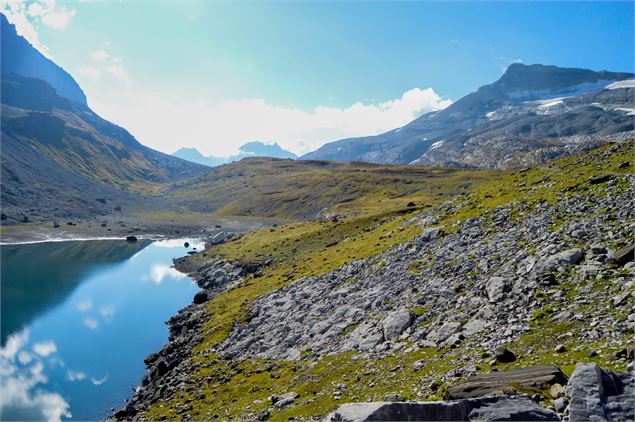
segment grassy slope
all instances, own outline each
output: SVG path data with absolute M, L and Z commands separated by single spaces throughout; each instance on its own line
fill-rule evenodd
M 361 163 L 340 163 L 321 161 L 299 161 L 262 158 L 252 158 L 213 169 L 204 175 L 182 182 L 176 182 L 164 194 L 189 209 L 205 212 L 213 212 L 218 216 L 242 216 L 269 217 L 284 219 L 299 219 L 312 218 L 325 208 L 329 208 L 331 213 L 346 214 L 352 212 L 379 213 L 402 207 L 411 200 L 420 205 L 430 205 L 438 202 L 440 198 L 447 198 L 449 193 L 465 192 L 472 183 L 493 178 L 500 173 L 493 171 L 472 171 L 404 166 L 390 166 Z
M 164 416 L 173 418 L 178 414 L 191 414 L 194 418 L 235 417 L 265 410 L 269 407 L 267 396 L 294 390 L 301 395 L 294 405 L 271 413 L 275 420 L 322 415 L 344 402 L 381 399 L 386 392 L 398 392 L 406 398 L 441 398 L 444 386 L 437 390 L 424 389 L 438 374 L 447 373 L 458 360 L 471 359 L 479 370 L 485 370 L 489 359 L 483 356 L 476 340 L 464 343 L 459 349 L 423 349 L 412 352 L 398 352 L 381 360 L 367 360 L 351 353 L 312 360 L 309 350 L 305 359 L 298 362 L 265 362 L 256 359 L 233 364 L 210 353 L 209 347 L 225 340 L 234 323 L 247 318 L 249 301 L 302 277 L 324 273 L 350 261 L 375 255 L 395 244 L 406 241 L 422 230 L 409 222 L 409 216 L 421 210 L 411 210 L 403 214 L 403 198 L 377 213 L 377 207 L 370 207 L 362 214 L 343 219 L 338 222 L 305 222 L 248 234 L 239 240 L 208 251 L 207 257 L 197 256 L 198 260 L 223 258 L 252 260 L 267 257 L 274 258 L 274 264 L 257 277 L 209 302 L 203 342 L 196 350 L 193 359 L 197 366 L 192 376 L 196 382 L 164 402 L 155 403 L 145 416 L 155 419 Z M 443 188 L 444 182 L 430 186 L 423 192 L 408 195 L 408 199 L 430 204 L 457 197 L 455 211 L 439 216 L 448 231 L 458 222 L 508 203 L 532 205 L 541 200 L 554 201 L 558 196 L 597 189 L 582 182 L 592 177 L 608 173 L 627 173 L 633 168 L 619 169 L 618 164 L 629 160 L 633 145 L 631 141 L 616 153 L 606 154 L 608 146 L 580 156 L 566 158 L 544 167 L 518 173 L 505 173 L 488 182 L 477 173 L 467 195 L 453 195 Z M 553 346 L 562 341 L 562 334 L 585 329 L 580 323 L 554 323 L 538 314 L 531 330 L 520 338 L 511 346 L 521 351 L 531 346 L 536 350 L 532 355 L 520 353 L 517 361 L 502 367 L 519 366 L 541 362 L 558 362 L 569 373 L 575 361 L 584 358 L 614 368 L 619 364 L 609 359 L 614 351 L 606 340 L 597 344 L 571 345 L 568 352 L 553 356 Z M 362 197 L 356 200 L 357 205 L 377 203 L 376 199 Z M 580 286 L 569 285 L 563 279 L 563 288 L 570 288 L 570 295 L 576 295 Z M 421 371 L 414 371 L 412 364 L 419 360 L 425 361 Z M 601 352 L 596 358 L 588 358 L 589 351 L 600 348 Z M 470 180 L 471 172 L 461 172 L 464 183 Z M 607 283 L 596 279 L 597 285 L 606 287 Z M 552 186 L 543 186 L 544 181 L 552 182 Z M 333 391 L 341 391 L 340 396 L 334 396 Z M 591 306 L 581 312 L 592 312 Z

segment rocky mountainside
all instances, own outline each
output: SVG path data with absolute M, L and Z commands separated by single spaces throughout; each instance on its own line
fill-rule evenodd
M 252 141 L 246 143 L 241 146 L 237 155 L 226 157 L 205 156 L 199 152 L 196 148 L 191 148 L 183 147 L 171 154 L 172 155 L 192 162 L 213 167 L 238 161 L 244 158 L 257 157 L 266 157 L 288 159 L 296 159 L 297 155 L 280 147 L 278 143 L 268 144 L 258 141 Z
M 54 88 L 58 95 L 78 104 L 86 105 L 86 96 L 75 80 L 65 71 L 38 51 L 25 39 L 17 34 L 15 26 L 9 22 L 4 14 L 0 13 L 1 38 L 0 39 L 2 55 L 1 70 L 2 75 L 14 74 L 26 77 L 39 79 L 44 81 Z
M 99 117 L 87 106 L 81 90 L 72 77 L 40 54 L 26 40 L 15 33 L 15 27 L 7 23 L 3 15 L 2 34 L 1 145 L 3 222 L 21 222 L 40 216 L 63 218 L 73 216 L 97 215 L 113 211 L 114 206 L 161 208 L 161 199 L 139 197 L 154 192 L 160 184 L 192 176 L 204 171 L 204 167 L 155 151 L 142 145 L 126 130 Z
M 361 403 L 338 409 L 333 420 L 378 420 L 374 412 L 438 412 L 453 420 L 481 420 L 484 414 L 519 420 L 560 420 L 568 414 L 581 420 L 589 416 L 619 420 L 632 413 L 632 377 L 610 373 L 632 370 L 635 323 L 635 295 L 633 249 L 635 197 L 631 141 L 608 145 L 537 168 L 499 175 L 495 180 L 475 185 L 434 207 L 365 216 L 354 215 L 321 222 L 309 222 L 256 232 L 178 262 L 176 267 L 194 272 L 202 289 L 192 304 L 170 321 L 171 337 L 162 351 L 147 358 L 149 372 L 131 404 L 115 416 L 119 418 L 176 418 L 313 419 L 322 417 L 347 402 Z M 460 401 L 435 404 L 397 403 L 445 398 Z M 509 399 L 474 398 L 489 394 L 512 395 Z
M 425 114 L 407 125 L 380 135 L 342 140 L 330 143 L 302 158 L 344 161 L 363 161 L 387 163 L 408 163 L 441 166 L 505 168 L 535 165 L 560 156 L 574 153 L 596 146 L 601 142 L 631 136 L 634 129 L 633 116 L 635 105 L 633 74 L 563 68 L 553 66 L 512 64 L 499 80 L 462 98 L 443 110 Z

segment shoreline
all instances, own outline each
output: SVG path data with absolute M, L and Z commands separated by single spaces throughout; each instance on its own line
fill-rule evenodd
M 112 236 L 108 237 L 70 237 L 66 238 L 60 237 L 37 240 L 14 241 L 8 242 L 0 241 L 0 246 L 22 245 L 44 243 L 53 243 L 77 241 L 88 241 L 111 240 L 119 240 L 126 241 L 126 236 Z M 148 235 L 134 235 L 139 240 L 150 240 L 155 241 L 188 238 L 202 239 L 204 236 L 187 234 L 176 236 L 167 236 L 160 234 L 152 234 Z

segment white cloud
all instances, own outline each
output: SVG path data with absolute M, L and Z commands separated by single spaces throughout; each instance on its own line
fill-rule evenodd
M 9 359 L 13 359 L 24 346 L 28 340 L 29 334 L 28 330 L 23 330 L 22 332 L 11 334 L 6 341 L 5 346 L 0 349 L 0 358 Z
M 86 300 L 79 302 L 77 305 L 77 309 L 81 312 L 86 312 L 92 309 L 93 305 L 91 300 Z
M 104 49 L 100 49 L 95 51 L 90 54 L 90 57 L 98 61 L 104 61 L 111 57 L 110 56 L 109 52 L 108 54 Z
M 7 17 L 10 23 L 15 24 L 17 33 L 23 37 L 45 56 L 50 58 L 50 55 L 46 46 L 39 41 L 39 34 L 32 22 L 35 18 L 29 16 L 24 2 L 3 0 L 0 0 L 0 9 Z
M 100 314 L 105 318 L 109 318 L 115 315 L 115 310 L 114 306 L 105 306 L 101 308 L 100 309 Z
M 105 376 L 99 379 L 92 377 L 91 376 L 91 381 L 94 385 L 98 386 L 101 385 L 106 382 L 109 376 L 109 374 L 108 372 Z
M 86 379 L 86 374 L 80 371 L 77 371 L 67 370 L 66 376 L 67 380 L 72 382 L 79 381 Z
M 46 383 L 47 379 L 44 373 L 44 365 L 39 361 L 35 362 L 33 366 L 21 369 L 16 366 L 15 357 L 24 365 L 30 362 L 31 356 L 27 351 L 21 349 L 26 345 L 28 338 L 28 333 L 25 329 L 22 333 L 10 335 L 4 347 L 0 348 L 0 396 L 0 420 L 36 420 L 57 421 L 61 420 L 62 416 L 71 417 L 68 404 L 59 394 L 46 392 L 41 389 L 40 385 Z
M 320 106 L 308 111 L 300 109 L 273 105 L 262 99 L 250 98 L 212 103 L 204 101 L 178 102 L 154 95 L 122 93 L 99 97 L 102 102 L 92 103 L 94 109 L 104 117 L 127 128 L 145 145 L 167 152 L 172 152 L 179 146 L 192 146 L 209 155 L 226 156 L 234 154 L 243 143 L 252 140 L 260 140 L 271 143 L 278 142 L 282 147 L 301 154 L 314 150 L 327 142 L 344 138 L 378 134 L 404 125 L 426 112 L 442 109 L 451 104 L 450 100 L 441 98 L 432 88 L 412 88 L 398 98 L 375 104 L 356 103 L 344 108 Z
M 119 64 L 113 64 L 108 66 L 107 66 L 105 70 L 109 73 L 118 78 L 122 80 L 127 81 L 129 80 L 127 71 L 123 65 Z
M 187 275 L 178 271 L 174 268 L 170 267 L 166 265 L 156 264 L 152 266 L 149 274 L 142 277 L 141 280 L 144 281 L 150 281 L 156 284 L 161 284 L 166 277 L 172 278 L 177 280 L 182 279 L 187 277 Z
M 96 330 L 98 327 L 98 322 L 96 319 L 92 318 L 86 318 L 83 320 L 83 324 L 88 328 L 92 330 Z
M 57 8 L 55 1 L 50 0 L 44 3 L 49 6 L 43 11 L 44 12 L 40 15 L 42 23 L 54 29 L 60 30 L 65 28 L 70 22 L 77 12 L 73 9 L 69 10 L 65 7 Z
M 40 356 L 45 357 L 49 356 L 57 351 L 57 347 L 53 341 L 47 341 L 45 342 L 39 342 L 34 344 L 33 347 L 33 351 Z
M 28 352 L 24 351 L 20 351 L 18 355 L 18 360 L 21 364 L 25 365 L 31 362 L 32 360 L 32 355 Z
M 33 3 L 31 4 L 30 4 L 27 10 L 28 15 L 33 17 L 42 16 L 45 14 L 45 10 L 41 3 Z
M 0 11 L 5 13 L 9 21 L 15 25 L 18 34 L 21 35 L 46 57 L 51 58 L 47 47 L 41 43 L 38 32 L 36 28 L 36 23 L 41 23 L 54 29 L 59 30 L 63 30 L 71 21 L 76 14 L 76 9 L 68 9 L 64 6 L 58 7 L 55 0 L 40 1 L 29 3 L 23 0 L 0 0 Z

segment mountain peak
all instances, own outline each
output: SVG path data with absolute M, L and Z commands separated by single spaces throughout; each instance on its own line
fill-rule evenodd
M 1 40 L 1 71 L 2 75 L 13 74 L 25 77 L 39 79 L 44 81 L 54 88 L 58 95 L 79 104 L 87 105 L 86 96 L 78 84 L 69 73 L 46 57 L 34 47 L 23 37 L 18 34 L 15 25 L 10 22 L 4 14 L 0 12 Z
M 507 69 L 501 78 L 490 86 L 506 93 L 512 99 L 530 99 L 530 97 L 540 97 L 547 91 L 554 93 L 569 91 L 588 91 L 600 89 L 612 82 L 629 78 L 634 75 L 628 73 L 601 71 L 596 71 L 585 69 L 560 67 L 552 65 L 513 63 Z

